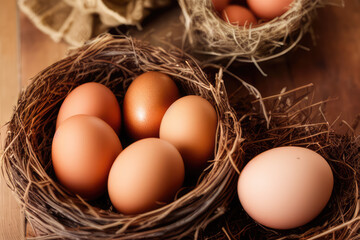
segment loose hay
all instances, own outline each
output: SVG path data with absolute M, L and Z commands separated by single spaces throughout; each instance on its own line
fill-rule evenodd
M 184 40 L 189 43 L 195 52 L 203 54 L 210 58 L 205 61 L 219 61 L 225 59 L 230 61 L 251 62 L 255 63 L 272 59 L 282 55 L 286 53 L 296 46 L 304 34 L 310 30 L 312 20 L 316 14 L 316 9 L 327 5 L 343 5 L 343 0 L 295 0 L 289 10 L 281 16 L 270 21 L 259 25 L 248 28 L 234 26 L 222 20 L 215 12 L 212 5 L 211 0 L 178 0 L 182 9 L 185 27 Z
M 185 55 L 178 49 L 173 48 L 166 50 L 126 37 L 115 38 L 105 35 L 74 51 L 66 58 L 45 69 L 33 78 L 31 84 L 21 93 L 14 113 L 8 125 L 8 131 L 2 161 L 2 172 L 9 187 L 14 191 L 24 210 L 26 217 L 39 239 L 56 239 L 60 237 L 67 239 L 108 239 L 112 238 L 131 239 L 177 239 L 190 234 L 196 234 L 210 222 L 224 213 L 234 192 L 237 175 L 234 166 L 239 164 L 242 138 L 240 125 L 235 112 L 230 106 L 221 76 L 211 83 L 196 62 L 190 57 Z M 107 197 L 88 203 L 69 193 L 55 181 L 55 177 L 51 164 L 51 144 L 54 133 L 57 114 L 62 101 L 71 90 L 82 83 L 93 81 L 99 82 L 109 87 L 115 94 L 121 104 L 126 89 L 134 78 L 144 72 L 150 70 L 162 72 L 171 76 L 185 93 L 199 95 L 210 101 L 214 106 L 218 115 L 217 137 L 214 159 L 201 176 L 196 187 L 180 191 L 175 201 L 159 209 L 138 215 L 124 215 L 116 212 Z

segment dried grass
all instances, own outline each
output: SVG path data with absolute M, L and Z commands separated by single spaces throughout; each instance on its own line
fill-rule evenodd
M 294 0 L 289 10 L 281 16 L 269 21 L 248 28 L 240 27 L 229 24 L 221 19 L 215 11 L 210 0 L 178 0 L 182 9 L 185 27 L 184 42 L 189 43 L 194 52 L 206 55 L 206 62 L 214 62 L 222 60 L 228 60 L 229 64 L 234 61 L 247 62 L 251 62 L 256 63 L 269 60 L 280 56 L 286 53 L 295 47 L 306 32 L 310 31 L 312 21 L 316 13 L 315 9 L 328 5 L 344 5 L 343 0 Z

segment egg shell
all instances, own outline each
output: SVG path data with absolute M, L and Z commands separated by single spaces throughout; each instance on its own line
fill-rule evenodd
M 119 104 L 115 96 L 111 90 L 104 85 L 99 83 L 94 82 L 90 82 L 81 85 L 72 90 L 69 94 L 65 99 L 60 108 L 58 115 L 56 125 L 56 129 L 65 120 L 74 115 L 82 114 L 94 116 L 100 118 L 110 125 L 114 130 L 117 134 L 119 132 L 121 124 L 121 112 Z
M 108 190 L 111 202 L 118 211 L 125 214 L 137 214 L 152 210 L 157 208 L 172 200 L 184 181 L 184 165 L 180 154 L 174 146 L 163 140 L 156 138 L 146 138 L 138 141 L 130 145 L 118 156 L 113 165 L 110 172 L 108 182 Z
M 158 72 L 151 71 L 142 74 L 133 81 L 128 88 L 124 97 L 123 108 L 123 116 L 125 129 L 127 134 L 132 140 L 137 140 L 144 138 L 155 137 L 159 137 L 159 129 L 162 118 L 167 109 L 173 102 L 179 98 L 179 91 L 175 83 L 168 75 Z
M 247 3 L 252 12 L 259 18 L 267 20 L 270 20 L 276 17 L 278 17 L 285 13 L 286 11 L 290 9 L 290 5 L 295 0 L 247 0 Z
M 121 151 L 122 147 L 115 131 L 104 121 L 96 117 L 85 115 L 76 115 L 65 120 L 56 131 L 52 143 L 52 163 L 57 178 L 62 185 L 75 194 L 78 194 L 86 199 L 94 199 L 100 196 L 106 191 L 108 175 L 113 162 Z
M 215 11 L 220 12 L 230 3 L 230 0 L 212 0 L 213 8 L 214 6 Z
M 248 26 L 257 24 L 257 20 L 253 13 L 248 9 L 244 7 L 237 5 L 228 5 L 222 12 L 222 16 L 223 20 L 228 22 L 234 25 L 243 26 Z
M 257 222 L 271 228 L 278 229 L 289 229 L 301 226 L 311 221 L 323 210 L 330 198 L 333 187 L 333 176 L 332 171 L 329 165 L 323 157 L 314 151 L 300 147 L 279 147 L 263 152 L 251 160 L 241 172 L 238 182 L 238 195 L 241 203 L 246 212 Z
M 166 112 L 162 120 L 160 128 L 160 138 L 170 142 L 172 144 L 178 149 L 184 161 L 187 173 L 194 174 L 200 171 L 205 167 L 208 160 L 213 156 L 215 144 L 215 139 L 217 124 L 217 115 L 213 105 L 205 99 L 199 96 L 189 95 L 179 99 L 172 104 Z

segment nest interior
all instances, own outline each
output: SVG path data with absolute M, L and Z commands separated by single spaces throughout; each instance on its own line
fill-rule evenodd
M 8 185 L 13 191 L 23 207 L 27 219 L 37 236 L 43 239 L 53 239 L 60 236 L 66 239 L 106 239 L 110 238 L 133 239 L 154 239 L 158 238 L 177 239 L 192 233 L 196 236 L 211 221 L 224 213 L 233 195 L 237 173 L 235 167 L 240 160 L 242 138 L 240 125 L 235 112 L 230 106 L 223 81 L 219 75 L 210 83 L 207 77 L 194 60 L 178 49 L 172 48 L 166 50 L 126 37 L 113 37 L 109 35 L 104 35 L 68 54 L 69 56 L 43 70 L 32 79 L 32 83 L 21 93 L 12 118 L 8 124 L 8 133 L 2 158 L 2 172 Z M 114 92 L 120 104 L 126 89 L 133 79 L 142 73 L 150 70 L 162 72 L 172 77 L 185 94 L 201 95 L 212 103 L 218 115 L 217 137 L 214 157 L 199 179 L 195 187 L 183 190 L 173 202 L 153 211 L 132 216 L 118 213 L 113 209 L 107 196 L 92 202 L 86 202 L 79 197 L 69 193 L 56 181 L 51 162 L 51 144 L 54 133 L 57 114 L 63 100 L 72 89 L 83 83 L 93 81 L 106 85 Z

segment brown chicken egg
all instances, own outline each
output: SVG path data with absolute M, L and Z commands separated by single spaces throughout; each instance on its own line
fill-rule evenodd
M 81 85 L 77 87 L 73 90 L 70 93 L 65 99 L 60 108 L 57 119 L 56 125 L 57 129 L 61 123 L 68 118 L 75 115 L 82 114 L 94 116 L 100 118 L 110 125 L 115 131 L 117 133 L 119 132 L 121 123 L 121 114 L 120 107 L 116 98 L 112 91 L 108 88 L 102 84 L 94 82 L 90 82 Z
M 138 141 L 130 145 L 118 156 L 113 165 L 110 172 L 108 182 L 108 190 L 111 202 L 118 211 L 125 214 L 136 214 L 141 213 L 155 209 L 173 200 L 176 193 L 182 185 L 184 178 L 184 165 L 180 154 L 174 146 L 163 140 L 156 138 L 146 138 Z
M 179 99 L 172 104 L 166 112 L 162 120 L 160 128 L 160 138 L 169 142 L 175 146 L 179 151 L 184 161 L 187 172 L 191 175 L 198 173 L 205 166 L 207 161 L 211 158 L 214 152 L 216 130 L 217 126 L 217 115 L 213 106 L 205 99 L 199 96 L 189 95 Z
M 257 20 L 256 18 L 250 10 L 246 8 L 239 5 L 228 5 L 222 12 L 222 16 L 223 20 L 228 22 L 234 25 L 243 26 L 248 26 L 257 24 Z
M 113 162 L 121 151 L 122 147 L 119 138 L 113 129 L 104 121 L 97 117 L 86 115 L 76 115 L 65 120 L 58 128 L 55 133 L 52 144 L 52 163 L 57 178 L 62 185 L 75 194 L 77 194 L 86 199 L 94 199 L 103 194 L 106 190 L 108 175 Z
M 134 140 L 151 137 L 158 137 L 161 120 L 168 107 L 177 99 L 179 98 L 179 91 L 173 80 L 167 74 L 151 71 L 142 74 L 135 79 L 130 85 L 125 94 L 123 105 L 123 111 L 124 125 L 127 135 Z
M 249 7 L 259 19 L 260 18 L 267 20 L 270 20 L 276 17 L 278 17 L 285 13 L 290 7 L 291 3 L 295 0 L 247 0 L 247 3 Z
M 317 153 L 307 148 L 291 146 L 270 149 L 258 155 L 254 158 L 245 166 L 240 175 L 238 182 L 238 195 L 241 203 L 245 211 L 257 222 L 271 228 L 280 229 L 289 229 L 301 226 L 311 221 L 323 210 L 330 198 L 332 192 L 334 181 L 333 174 L 331 168 L 325 159 Z

